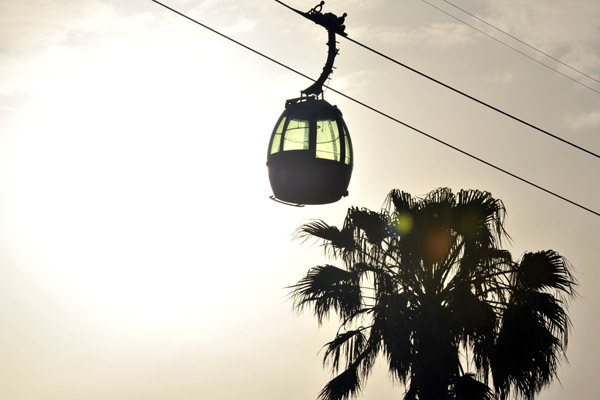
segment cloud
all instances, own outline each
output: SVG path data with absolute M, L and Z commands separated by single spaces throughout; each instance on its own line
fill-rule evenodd
M 6 106 L 0 105 L 0 112 L 16 112 L 20 110 L 20 109 L 16 107 Z
M 183 10 L 186 14 L 195 18 L 196 17 L 205 16 L 219 11 L 223 12 L 224 11 L 230 12 L 236 9 L 237 7 L 234 1 L 230 0 L 205 0 L 197 4 L 193 8 L 186 10 L 188 11 Z M 191 3 L 190 1 L 186 1 L 185 4 Z
M 86 58 L 86 54 L 93 45 L 106 43 L 111 40 L 119 42 L 154 23 L 156 17 L 148 11 L 126 13 L 120 12 L 110 4 L 91 0 L 69 1 L 67 8 L 62 2 L 54 0 L 24 0 L 17 2 L 0 2 L 0 63 L 3 67 L 3 72 L 0 76 L 0 96 L 13 96 L 18 93 L 35 91 L 42 87 L 46 81 L 54 76 L 63 75 L 77 68 Z
M 219 28 L 224 34 L 231 35 L 237 34 L 254 30 L 259 21 L 242 17 L 243 18 L 238 18 L 234 24 L 225 27 Z
M 349 74 L 337 75 L 333 74 L 331 86 L 335 89 L 352 95 L 360 92 L 363 88 L 368 87 L 376 77 L 376 74 L 371 71 L 361 70 Z
M 581 130 L 598 127 L 600 126 L 600 109 L 594 111 L 582 113 L 576 116 L 569 116 L 565 118 L 564 122 L 567 128 L 574 131 Z
M 383 0 L 331 0 L 326 2 L 326 4 L 323 10 L 325 12 L 332 12 L 336 14 L 340 14 L 344 11 L 339 11 L 337 10 L 356 9 L 371 9 L 386 2 Z M 317 4 L 316 0 L 314 3 Z
M 21 54 L 40 50 L 50 46 L 68 44 L 70 40 L 76 40 L 78 36 L 94 33 L 120 33 L 133 31 L 154 21 L 155 17 L 148 11 L 141 13 L 126 15 L 120 15 L 114 7 L 106 3 L 91 0 L 73 1 L 66 8 L 62 1 L 50 0 L 41 1 L 27 0 L 16 2 L 0 2 L 0 36 L 2 40 L 1 44 L 3 53 Z
M 254 4 L 250 7 L 246 7 L 242 12 L 240 9 L 239 4 L 232 0 L 205 0 L 185 13 L 200 22 L 204 22 L 226 35 L 233 35 L 246 32 L 253 31 L 256 26 L 261 21 L 261 17 L 249 17 L 247 14 L 261 9 L 265 4 Z M 235 18 L 229 16 L 240 15 Z
M 597 76 L 600 75 L 600 33 L 597 22 L 600 18 L 600 9 L 596 0 L 572 0 L 568 2 L 553 0 L 532 0 L 525 2 L 481 2 L 484 8 L 473 12 L 494 25 L 525 42 L 576 68 Z M 530 54 L 547 59 L 542 55 L 498 32 L 492 31 L 493 36 L 517 46 Z
M 506 71 L 504 72 L 499 72 L 497 73 L 484 75 L 481 79 L 484 83 L 495 85 L 500 85 L 507 84 L 513 81 L 514 77 L 513 73 L 510 71 Z
M 462 24 L 454 23 L 434 23 L 427 26 L 414 29 L 398 28 L 352 28 L 356 36 L 362 38 L 358 40 L 368 38 L 370 42 L 374 39 L 383 43 L 399 46 L 408 46 L 421 45 L 425 44 L 432 47 L 446 47 L 470 45 L 475 43 L 474 31 Z

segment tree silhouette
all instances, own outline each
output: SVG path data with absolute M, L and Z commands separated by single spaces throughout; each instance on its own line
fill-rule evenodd
M 343 262 L 343 268 L 327 265 L 315 266 L 291 289 L 295 307 L 299 310 L 310 308 L 320 324 L 334 312 L 339 317 L 340 326 L 336 337 L 325 345 L 324 364 L 329 366 L 335 376 L 322 390 L 319 396 L 321 400 L 338 400 L 357 395 L 380 354 L 386 358 L 392 376 L 405 386 L 404 400 L 465 400 L 506 399 L 511 395 L 531 399 L 556 376 L 559 363 L 565 356 L 570 322 L 566 312 L 567 300 L 574 296 L 576 283 L 567 260 L 552 250 L 524 254 L 516 263 L 509 252 L 501 248 L 502 240 L 510 238 L 503 228 L 505 212 L 503 203 L 486 192 L 466 189 L 455 194 L 450 189 L 440 188 L 420 199 L 395 189 L 390 192 L 380 212 L 350 207 L 341 230 L 318 219 L 301 226 L 297 232 L 298 237 L 322 239 L 326 254 Z

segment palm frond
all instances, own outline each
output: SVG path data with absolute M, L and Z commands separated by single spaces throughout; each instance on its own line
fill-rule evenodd
M 393 378 L 405 384 L 406 384 L 414 359 L 414 351 L 413 344 L 411 340 L 411 332 L 407 329 L 397 329 L 396 331 L 397 337 L 388 336 L 391 332 L 384 333 L 383 340 L 383 353 L 387 360 L 389 369 Z
M 519 263 L 516 274 L 517 284 L 524 287 L 539 290 L 548 288 L 563 292 L 571 296 L 575 295 L 575 291 L 576 281 L 571 273 L 569 269 L 569 265 L 566 259 L 553 250 L 547 250 L 534 253 L 525 253 Z
M 474 374 L 468 373 L 457 378 L 453 385 L 452 393 L 454 397 L 454 400 L 493 400 L 495 397 L 491 389 L 485 384 L 475 379 Z
M 397 230 L 401 237 L 399 248 L 403 259 L 407 258 L 414 261 L 422 261 L 428 264 L 438 263 L 444 260 L 448 254 L 452 241 L 451 227 L 452 217 L 452 208 L 454 204 L 454 196 L 448 188 L 441 188 L 428 193 L 425 198 L 416 200 L 417 205 L 410 212 L 411 226 L 409 230 L 405 228 Z M 395 217 L 394 225 L 401 226 L 403 214 L 397 213 Z
M 489 192 L 474 190 L 461 190 L 456 194 L 457 203 L 454 209 L 454 220 L 453 227 L 468 240 L 476 242 L 485 247 L 496 244 L 500 245 L 503 238 L 511 239 L 504 229 L 504 222 L 506 210 L 502 201 L 498 199 L 493 198 Z
M 479 299 L 471 290 L 468 284 L 464 284 L 453 289 L 446 297 L 448 300 L 448 307 L 456 317 L 462 330 L 462 339 L 466 346 L 471 345 L 473 352 L 473 360 L 478 371 L 485 376 L 489 373 L 490 363 L 490 356 L 494 348 L 496 333 L 500 321 L 499 316 L 494 309 L 491 304 L 484 300 Z
M 406 212 L 412 213 L 418 206 L 419 202 L 413 199 L 409 193 L 394 189 L 388 195 L 384 204 L 385 209 L 390 210 L 392 205 L 393 205 L 395 213 Z
M 543 319 L 548 330 L 556 337 L 561 340 L 563 349 L 567 347 L 568 341 L 568 333 L 571 323 L 564 307 L 564 302 L 548 293 L 529 291 L 519 294 L 519 302 Z
M 493 383 L 501 399 L 505 399 L 513 389 L 526 398 L 532 398 L 556 376 L 559 362 L 564 353 L 564 349 L 560 338 L 556 337 L 542 316 L 525 303 L 512 303 L 504 311 L 503 324 L 499 332 L 495 349 L 491 360 Z
M 372 369 L 379 349 L 378 345 L 372 346 L 371 342 L 367 340 L 367 345 L 346 368 L 346 370 L 330 381 L 323 389 L 320 393 L 319 398 L 323 400 L 343 400 L 353 396 L 357 395 L 361 388 L 362 381 L 366 378 Z
M 451 189 L 449 188 L 444 188 L 440 187 L 430 192 L 424 197 L 422 201 L 424 206 L 434 206 L 436 207 L 441 205 L 446 206 L 453 206 L 456 202 L 456 198 Z
M 292 290 L 291 294 L 294 299 L 294 307 L 300 310 L 307 306 L 312 306 L 319 324 L 322 324 L 323 320 L 327 318 L 332 310 L 339 313 L 343 319 L 359 311 L 362 303 L 361 290 L 357 280 L 356 275 L 349 271 L 344 270 L 331 265 L 324 265 L 315 267 L 310 269 L 305 277 L 300 280 L 297 284 L 290 287 Z
M 455 205 L 455 196 L 449 188 L 439 188 L 427 194 L 421 201 L 421 206 L 418 214 L 421 226 L 427 229 L 433 226 L 439 226 L 450 227 L 452 219 L 453 209 Z
M 504 301 L 506 296 L 506 284 L 513 270 L 512 256 L 508 251 L 492 247 L 486 248 L 475 248 L 466 242 L 465 250 L 457 268 L 457 272 L 448 285 L 451 290 L 455 287 L 468 283 L 477 296 L 485 296 L 489 295 L 491 299 L 498 301 Z
M 406 293 L 387 292 L 378 294 L 378 301 L 376 305 L 373 309 L 373 324 L 371 330 L 371 336 L 370 340 L 382 344 L 384 355 L 386 356 L 390 370 L 394 378 L 406 383 L 413 360 L 414 350 L 412 337 L 414 329 L 413 323 L 415 310 L 410 305 L 410 295 Z
M 459 348 L 461 329 L 458 318 L 450 309 L 439 303 L 437 297 L 426 295 L 422 300 L 414 319 L 414 330 L 413 337 L 416 353 L 412 367 L 413 374 L 419 377 L 419 393 L 425 398 L 443 398 L 453 378 L 461 372 L 461 363 L 459 357 Z
M 345 368 L 349 367 L 360 355 L 365 349 L 367 339 L 363 333 L 363 329 L 357 329 L 344 332 L 337 335 L 335 339 L 329 342 L 325 345 L 326 349 L 323 361 L 324 365 L 331 364 L 333 372 L 338 372 L 341 358 L 346 360 Z
M 355 396 L 361 389 L 361 381 L 358 369 L 358 363 L 351 365 L 343 372 L 334 378 L 329 382 L 326 385 L 321 391 L 318 397 L 322 400 L 344 400 L 348 399 L 352 396 Z
M 394 234 L 393 230 L 389 224 L 388 220 L 384 214 L 375 212 L 365 209 L 352 208 L 348 210 L 347 222 L 347 226 L 363 231 L 368 241 L 372 244 L 378 245 L 386 238 Z
M 418 400 L 417 393 L 418 395 L 418 389 L 417 391 L 416 385 L 411 384 L 410 387 L 405 393 L 403 400 Z
M 349 270 L 355 271 L 358 274 L 362 275 L 370 272 L 375 273 L 380 271 L 380 268 L 377 267 L 371 264 L 366 263 L 362 262 L 359 262 L 352 264 Z
M 331 251 L 333 256 L 338 256 L 354 250 L 355 246 L 354 238 L 352 229 L 347 228 L 339 229 L 335 226 L 330 225 L 321 220 L 316 220 L 302 225 L 295 231 L 295 238 L 307 240 L 311 237 L 319 238 L 323 240 L 323 245 L 326 251 Z

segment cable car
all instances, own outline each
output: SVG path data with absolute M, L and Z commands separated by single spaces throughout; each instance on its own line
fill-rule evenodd
M 326 204 L 335 202 L 347 194 L 353 166 L 353 154 L 350 136 L 340 110 L 323 99 L 323 85 L 333 70 L 333 62 L 338 52 L 335 39 L 336 33 L 345 36 L 343 24 L 346 14 L 339 18 L 332 13 L 321 14 L 324 1 L 306 13 L 295 11 L 328 29 L 328 58 L 319 79 L 307 89 L 301 91 L 301 98 L 286 100 L 285 109 L 275 124 L 268 146 L 267 163 L 269 178 L 273 194 L 272 199 L 292 205 L 317 204 Z
M 267 163 L 271 185 L 275 199 L 294 204 L 325 204 L 338 201 L 342 196 L 346 196 L 353 166 L 353 158 L 351 140 L 340 110 L 326 101 L 312 97 L 287 100 L 285 109 L 275 125 L 268 148 Z

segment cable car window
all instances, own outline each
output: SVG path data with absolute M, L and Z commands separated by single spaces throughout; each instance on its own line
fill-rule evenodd
M 309 122 L 305 120 L 301 120 L 291 119 L 289 122 L 283 138 L 283 151 L 298 150 L 309 150 Z
M 272 142 L 270 153 L 271 155 L 280 151 L 281 138 L 286 119 L 285 115 L 284 117 L 282 117 L 279 124 L 273 137 Z
M 351 163 L 351 150 L 350 137 L 347 128 L 343 122 L 344 141 L 345 147 L 345 161 L 344 159 L 345 164 L 350 165 Z
M 340 138 L 338 126 L 336 120 L 317 120 L 316 147 L 316 157 L 319 158 L 340 161 Z

